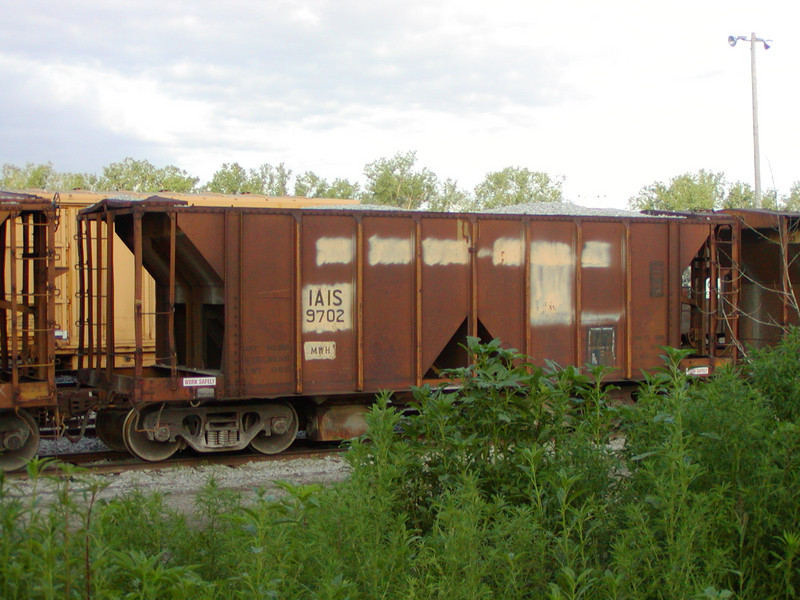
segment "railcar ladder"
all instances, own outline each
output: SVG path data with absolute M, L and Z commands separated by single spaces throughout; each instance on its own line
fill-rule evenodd
M 53 312 L 54 299 L 60 292 L 54 285 L 56 256 L 53 249 L 54 225 L 51 217 L 43 213 L 23 211 L 11 215 L 0 224 L 0 280 L 2 284 L 2 298 L 0 302 L 0 368 L 3 378 L 9 377 L 13 388 L 13 403 L 19 403 L 21 396 L 20 382 L 27 380 L 47 381 L 49 397 L 55 393 L 55 331 L 57 327 Z
M 79 307 L 79 319 L 77 324 L 79 329 L 78 370 L 87 367 L 98 371 L 105 367 L 109 375 L 114 365 L 114 344 L 113 317 L 113 219 L 109 214 L 97 213 L 78 219 L 76 238 L 78 251 L 79 289 L 77 294 Z
M 736 226 L 711 224 L 709 238 L 692 264 L 691 277 L 688 304 L 692 306 L 689 334 L 690 342 L 700 354 L 715 358 L 728 358 L 735 359 L 738 355 L 738 330 L 740 283 L 741 274 L 739 270 L 740 256 L 739 232 Z

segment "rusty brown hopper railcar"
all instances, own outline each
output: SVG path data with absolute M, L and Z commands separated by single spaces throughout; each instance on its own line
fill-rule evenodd
M 57 405 L 55 378 L 55 334 L 54 306 L 57 293 L 54 244 L 56 213 L 52 201 L 35 195 L 0 192 L 0 262 L 2 290 L 0 301 L 0 469 L 7 471 L 19 468 L 38 451 L 39 439 L 38 412 L 55 409 Z
M 97 431 L 108 443 L 150 460 L 161 460 L 187 444 L 202 452 L 251 447 L 263 452 L 277 452 L 288 446 L 301 426 L 312 439 L 339 439 L 361 432 L 363 406 L 381 389 L 403 390 L 440 379 L 440 370 L 465 364 L 465 337 L 498 338 L 541 363 L 548 359 L 564 365 L 601 364 L 610 368 L 610 380 L 631 380 L 660 365 L 661 346 L 695 346 L 694 366 L 703 367 L 736 353 L 724 331 L 736 326 L 721 318 L 720 295 L 727 292 L 731 313 L 735 311 L 732 277 L 714 263 L 722 245 L 733 256 L 736 246 L 729 217 L 628 218 L 432 213 L 365 210 L 285 210 L 188 207 L 177 201 L 155 197 L 139 202 L 107 200 L 81 212 L 83 277 L 86 362 L 81 370 L 82 381 L 103 391 Z M 134 253 L 134 296 L 131 300 L 137 340 L 131 369 L 119 369 L 103 356 L 115 350 L 113 270 L 92 265 L 113 265 L 113 236 L 117 234 Z M 156 365 L 146 366 L 142 358 L 142 279 L 146 270 L 156 280 Z M 702 293 L 684 293 L 682 280 L 691 274 L 704 288 Z M 682 332 L 681 319 L 684 306 L 690 314 Z

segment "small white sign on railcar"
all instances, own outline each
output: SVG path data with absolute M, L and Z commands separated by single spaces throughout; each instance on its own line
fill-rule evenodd
M 686 369 L 686 374 L 690 376 L 706 376 L 710 375 L 710 366 L 696 366 L 694 367 L 690 367 Z
M 199 387 L 216 386 L 216 377 L 192 377 L 190 378 L 183 378 L 182 383 L 184 387 Z
M 304 352 L 305 360 L 335 360 L 336 356 L 336 341 L 312 341 L 304 343 Z

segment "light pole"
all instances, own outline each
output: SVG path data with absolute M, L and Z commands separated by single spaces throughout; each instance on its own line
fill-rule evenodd
M 760 158 L 759 139 L 758 116 L 757 91 L 756 64 L 756 42 L 760 42 L 764 44 L 764 49 L 770 49 L 769 41 L 761 38 L 757 38 L 755 32 L 752 32 L 750 38 L 743 36 L 728 36 L 728 42 L 733 48 L 739 40 L 745 41 L 749 41 L 751 46 L 751 69 L 752 91 L 753 123 L 754 151 L 755 191 L 755 208 L 762 208 L 761 182 L 760 175 Z

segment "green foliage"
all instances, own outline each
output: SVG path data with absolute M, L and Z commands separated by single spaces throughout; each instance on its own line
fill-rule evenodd
M 494 209 L 529 202 L 564 202 L 562 187 L 565 178 L 519 167 L 509 167 L 490 173 L 471 191 L 460 188 L 454 179 L 442 180 L 428 168 L 416 168 L 416 152 L 410 151 L 387 158 L 380 158 L 367 164 L 363 170 L 367 180 L 363 190 L 361 184 L 344 178 L 336 178 L 329 182 L 312 171 L 305 171 L 292 180 L 292 170 L 281 163 L 276 166 L 265 163 L 255 169 L 246 169 L 236 162 L 223 164 L 206 184 L 199 186 L 199 178 L 173 165 L 158 168 L 146 160 L 125 159 L 102 167 L 102 174 L 59 172 L 49 163 L 38 164 L 28 163 L 23 167 L 7 163 L 2 165 L 0 189 L 12 190 L 43 189 L 52 191 L 78 189 L 98 191 L 130 191 L 148 193 L 167 191 L 182 193 L 205 191 L 227 194 L 262 194 L 272 196 L 288 196 L 291 190 L 295 196 L 318 198 L 359 199 L 365 202 L 412 209 L 459 212 Z M 750 208 L 754 206 L 754 192 L 749 184 L 739 181 L 729 184 L 722 173 L 702 170 L 692 173 L 684 173 L 664 182 L 654 182 L 644 187 L 627 202 L 634 210 L 703 210 L 729 208 Z M 762 204 L 766 209 L 800 211 L 800 182 L 795 182 L 787 194 L 781 196 L 775 188 L 763 191 Z
M 463 212 L 475 209 L 473 197 L 468 192 L 458 187 L 458 182 L 452 179 L 447 179 L 439 185 L 439 190 L 437 194 L 429 203 L 425 208 L 432 211 L 448 212 Z
M 314 198 L 328 198 L 351 199 L 357 198 L 359 193 L 359 186 L 345 179 L 337 178 L 331 183 L 310 171 L 306 171 L 296 178 L 294 186 L 294 196 Z
M 656 597 L 660 589 L 678 590 L 685 597 L 702 589 L 703 597 L 730 597 L 730 592 L 744 598 L 789 597 L 800 581 L 791 550 L 781 535 L 792 530 L 798 498 L 798 428 L 796 420 L 781 423 L 775 419 L 774 402 L 764 395 L 765 390 L 784 389 L 796 376 L 798 356 L 794 351 L 794 372 L 784 364 L 775 371 L 773 361 L 760 356 L 747 366 L 747 378 L 738 369 L 724 369 L 706 383 L 692 382 L 678 369 L 682 352 L 667 350 L 667 368 L 649 379 L 635 406 L 627 410 L 625 421 L 627 466 L 631 473 L 625 480 L 626 516 L 614 554 L 625 572 L 638 574 L 625 580 L 633 597 Z M 788 363 L 795 340 L 787 340 L 784 357 Z
M 480 211 L 525 203 L 538 202 L 559 202 L 563 201 L 562 189 L 563 177 L 553 178 L 546 173 L 519 167 L 508 167 L 500 171 L 487 173 L 485 180 L 475 187 L 475 204 Z
M 136 493 L 104 502 L 96 500 L 103 486 L 76 467 L 62 466 L 59 478 L 48 475 L 49 460 L 30 461 L 31 492 L 23 497 L 0 475 L 0 598 L 110 598 L 242 599 L 259 598 L 499 598 L 518 599 L 795 598 L 800 587 L 800 537 L 796 514 L 800 499 L 800 426 L 797 413 L 780 400 L 796 392 L 798 335 L 791 331 L 783 345 L 770 352 L 755 353 L 745 367 L 721 369 L 710 380 L 690 380 L 680 367 L 685 351 L 665 349 L 663 369 L 644 378 L 635 405 L 618 408 L 610 401 L 603 368 L 532 368 L 519 353 L 492 342 L 467 341 L 472 365 L 446 373 L 460 381 L 460 388 L 417 389 L 414 410 L 397 410 L 389 392 L 382 393 L 368 415 L 369 433 L 353 442 L 346 456 L 353 469 L 351 479 L 334 486 L 281 484 L 270 494 L 263 490 L 246 501 L 210 480 L 196 498 L 196 512 L 188 517 L 167 507 L 164 496 Z
M 800 181 L 796 181 L 792 185 L 788 194 L 783 199 L 783 203 L 786 210 L 793 211 L 800 211 Z
M 275 167 L 265 163 L 260 166 L 256 171 L 250 170 L 252 184 L 258 191 L 256 193 L 272 196 L 289 196 L 288 186 L 292 171 L 286 168 L 283 162 Z
M 702 169 L 694 173 L 685 173 L 672 178 L 668 183 L 655 182 L 642 188 L 637 195 L 629 199 L 628 206 L 635 210 L 655 210 L 676 211 L 713 210 L 733 208 L 753 208 L 755 204 L 755 195 L 750 185 L 744 182 L 738 181 L 731 184 L 727 183 L 723 173 L 707 171 Z M 790 198 L 786 197 L 780 203 L 777 190 L 772 189 L 762 192 L 762 208 L 776 210 L 789 208 Z
M 341 178 L 335 178 L 327 189 L 326 192 L 325 197 L 343 199 L 358 199 L 360 196 L 360 185 L 356 182 L 352 182 L 347 179 Z
M 52 163 L 40 164 L 27 163 L 25 167 L 20 167 L 10 164 L 3 164 L 0 179 L 0 189 L 15 190 L 40 189 L 53 190 L 62 190 L 81 189 L 92 190 L 97 188 L 99 178 L 94 174 L 71 173 L 60 173 L 55 170 Z
M 755 208 L 755 194 L 750 185 L 744 182 L 738 181 L 729 186 L 727 192 L 726 196 L 722 204 L 722 208 Z M 771 189 L 762 192 L 762 208 L 776 210 L 784 208 L 779 206 L 777 190 Z
M 292 172 L 281 163 L 276 167 L 266 163 L 255 169 L 247 170 L 237 163 L 224 163 L 220 169 L 213 174 L 212 179 L 203 188 L 210 192 L 226 194 L 260 194 L 272 196 L 287 196 L 289 182 Z
M 249 176 L 246 170 L 237 163 L 228 164 L 224 163 L 219 170 L 214 173 L 211 180 L 203 187 L 210 192 L 227 194 L 256 193 L 252 191 L 250 187 Z
M 800 354 L 800 328 L 791 328 L 785 333 L 782 343 L 778 345 L 751 352 L 749 358 L 750 376 L 754 384 L 764 395 L 780 420 L 791 422 L 797 422 L 800 417 L 800 362 L 798 358 Z
M 433 201 L 437 195 L 438 180 L 435 174 L 426 168 L 415 170 L 416 152 L 411 151 L 404 153 L 398 153 L 390 159 L 381 158 L 366 165 L 364 169 L 364 174 L 367 179 L 363 200 L 368 203 L 391 206 L 407 209 L 416 209 Z
M 642 188 L 637 195 L 629 200 L 629 207 L 635 210 L 664 210 L 673 211 L 706 210 L 721 208 L 725 195 L 725 188 L 724 175 L 719 172 L 710 172 L 702 169 L 695 173 L 686 173 L 672 178 L 668 183 L 656 182 Z
M 156 193 L 160 191 L 185 192 L 193 191 L 199 179 L 190 175 L 177 167 L 170 165 L 163 168 L 158 168 L 146 160 L 136 160 L 128 156 L 123 161 L 103 167 L 103 174 L 97 185 L 98 189 L 112 191 L 127 191 L 147 193 Z

